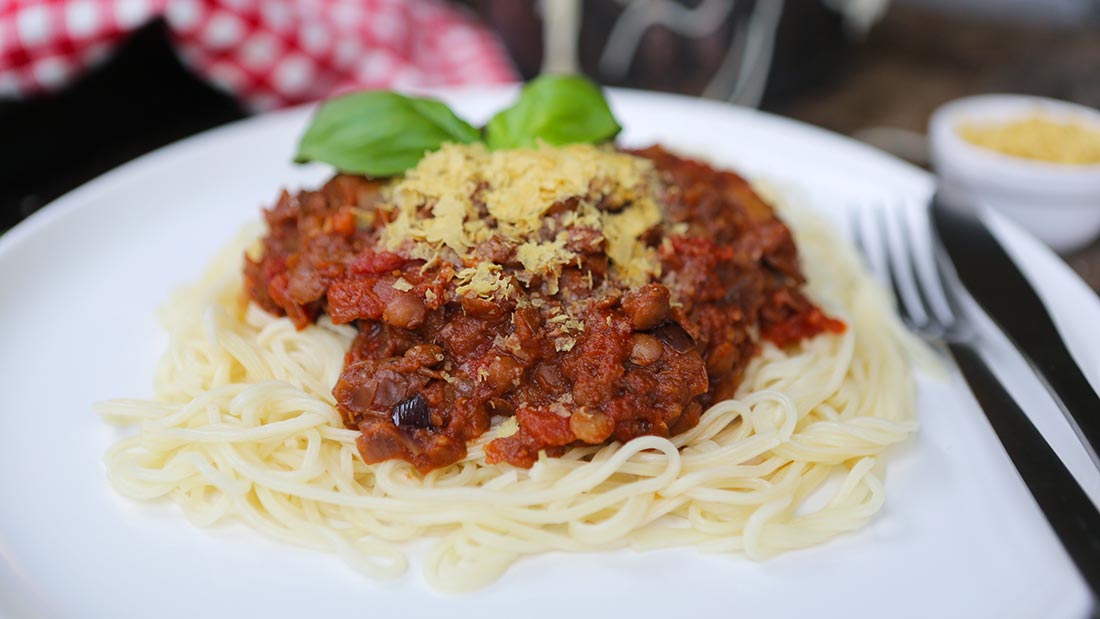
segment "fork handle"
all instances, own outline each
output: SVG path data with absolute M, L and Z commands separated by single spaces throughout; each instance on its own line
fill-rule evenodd
M 1074 562 L 1092 593 L 1094 604 L 1092 611 L 1096 617 L 1096 601 L 1100 599 L 1100 513 L 1056 453 L 992 372 L 978 352 L 971 345 L 952 343 L 947 345 L 961 372 L 1013 463 L 1068 554 Z

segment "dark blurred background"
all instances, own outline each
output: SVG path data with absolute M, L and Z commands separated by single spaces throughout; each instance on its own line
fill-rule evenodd
M 928 165 L 923 133 L 931 110 L 950 99 L 985 92 L 1012 92 L 1045 95 L 1100 108 L 1100 0 L 678 0 L 465 0 L 459 8 L 474 14 L 500 38 L 519 76 L 527 78 L 546 70 L 581 70 L 605 84 L 699 95 L 776 112 L 864 140 L 920 165 Z M 153 17 L 113 50 L 107 59 L 54 92 L 0 98 L 0 230 L 5 230 L 62 193 L 138 155 L 191 134 L 250 114 L 247 104 L 195 74 L 182 62 L 165 21 Z M 1096 243 L 1065 258 L 1095 289 L 1100 290 L 1100 246 Z

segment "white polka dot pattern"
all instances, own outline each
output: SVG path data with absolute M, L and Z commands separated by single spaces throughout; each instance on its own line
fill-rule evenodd
M 24 0 L 0 3 L 0 97 L 28 96 L 61 88 L 90 66 L 100 62 L 134 30 L 156 19 L 164 19 L 184 62 L 218 87 L 232 93 L 254 110 L 276 108 L 365 88 L 437 86 L 514 81 L 516 74 L 495 36 L 465 12 L 439 0 Z

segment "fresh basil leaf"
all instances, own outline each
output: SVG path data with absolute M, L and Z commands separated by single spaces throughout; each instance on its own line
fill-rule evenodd
M 582 142 L 598 142 L 614 138 L 621 130 L 598 86 L 583 77 L 574 75 L 544 75 L 530 82 L 524 87 L 516 103 L 495 115 L 486 126 L 486 140 L 490 148 L 498 149 L 534 146 L 539 140 L 553 146 Z
M 471 143 L 480 139 L 479 131 L 458 117 L 444 104 L 435 100 L 405 96 L 389 91 L 367 91 L 335 98 L 321 105 L 299 143 L 295 162 L 319 161 L 330 164 L 342 171 L 376 177 L 385 177 L 400 174 L 415 166 L 427 151 L 435 150 L 447 142 Z

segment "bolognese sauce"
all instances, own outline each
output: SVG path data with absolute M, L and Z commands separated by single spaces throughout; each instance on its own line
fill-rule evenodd
M 486 444 L 486 460 L 530 467 L 542 452 L 555 457 L 571 446 L 629 440 L 642 435 L 672 436 L 693 427 L 710 404 L 732 397 L 763 338 L 784 347 L 824 332 L 843 332 L 844 324 L 826 315 L 806 297 L 791 231 L 740 175 L 675 155 L 658 146 L 631 152 L 587 145 L 492 152 L 479 145 L 446 145 L 397 180 L 383 181 L 338 174 L 319 190 L 285 194 L 264 214 L 269 228 L 258 259 L 245 258 L 246 291 L 267 312 L 288 316 L 301 330 L 326 313 L 334 323 L 352 323 L 359 329 L 333 393 L 345 424 L 361 433 L 356 446 L 367 463 L 402 458 L 424 473 L 464 458 L 468 442 L 489 431 L 494 417 L 515 417 L 515 431 Z

